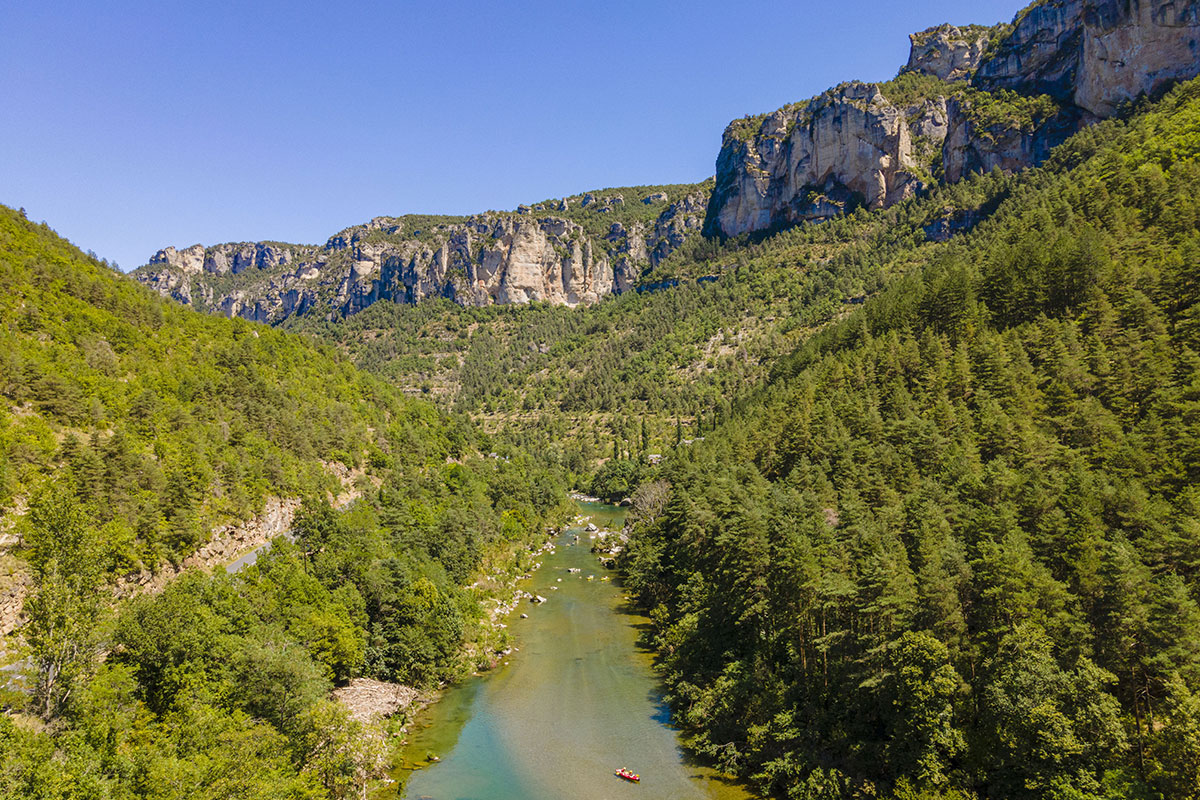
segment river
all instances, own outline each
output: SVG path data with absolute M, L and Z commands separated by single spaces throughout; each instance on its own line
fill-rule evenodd
M 409 800 L 602 800 L 640 796 L 657 800 L 745 800 L 751 796 L 743 788 L 711 770 L 692 764 L 680 748 L 652 669 L 652 656 L 635 645 L 639 631 L 647 621 L 630 606 L 614 579 L 607 582 L 585 532 L 574 527 L 558 537 L 556 553 L 549 553 L 523 589 L 549 599 L 538 606 L 524 600 L 508 621 L 517 649 L 501 667 L 453 688 L 417 719 L 404 752 L 407 767 L 422 765 L 415 772 L 399 771 L 398 795 Z M 581 509 L 601 528 L 618 529 L 623 523 L 623 509 L 581 502 Z M 641 784 L 633 785 L 613 775 L 618 766 L 641 774 Z M 427 763 L 427 754 L 438 754 L 440 762 Z M 577 533 L 580 544 L 570 544 Z

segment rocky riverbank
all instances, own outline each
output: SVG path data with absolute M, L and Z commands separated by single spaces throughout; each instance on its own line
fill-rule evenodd
M 355 678 L 350 681 L 348 685 L 334 690 L 333 697 L 349 710 L 351 718 L 361 722 L 377 722 L 398 714 L 409 715 L 418 711 L 433 699 L 434 695 L 400 684 L 390 683 L 367 678 Z

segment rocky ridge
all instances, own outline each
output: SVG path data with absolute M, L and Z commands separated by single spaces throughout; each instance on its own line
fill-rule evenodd
M 538 302 L 575 306 L 627 290 L 696 233 L 723 238 L 827 219 L 859 208 L 880 209 L 911 198 L 938 181 L 957 182 L 976 172 L 1020 170 L 1044 161 L 1052 149 L 1083 126 L 1113 114 L 1125 103 L 1200 73 L 1200 0 L 1037 0 L 1008 23 L 989 27 L 940 25 L 910 36 L 910 57 L 896 79 L 882 83 L 846 82 L 808 101 L 732 122 L 724 132 L 714 187 L 644 187 L 626 202 L 627 190 L 588 193 L 475 217 L 381 217 L 333 236 L 324 246 L 248 243 L 163 249 L 134 276 L 161 293 L 203 310 L 270 323 L 310 311 L 331 317 L 354 314 L 380 300 L 413 303 L 429 297 L 446 297 L 465 306 Z
M 337 233 L 322 246 L 289 245 L 271 242 L 164 248 L 134 274 L 138 280 L 162 294 L 199 309 L 271 324 L 317 308 L 328 316 L 349 316 L 381 300 L 414 303 L 430 297 L 445 297 L 463 305 L 518 304 L 536 302 L 566 305 L 590 304 L 633 287 L 643 271 L 657 265 L 702 228 L 709 190 L 704 184 L 648 193 L 627 204 L 624 194 L 591 193 L 532 206 L 522 206 L 514 213 L 490 213 L 467 217 L 380 217 Z
M 1035 3 L 1017 15 L 1012 31 L 977 69 L 973 82 L 983 90 L 1007 89 L 1026 95 L 1047 94 L 1099 118 L 1112 116 L 1123 104 L 1142 95 L 1154 95 L 1176 80 L 1196 77 L 1200 60 L 1200 0 L 1045 0 Z
M 733 121 L 725 130 L 704 234 L 730 237 L 834 216 L 860 207 L 879 209 L 913 196 L 933 180 L 959 181 L 970 174 L 998 169 L 1012 172 L 1038 164 L 1057 146 L 1082 126 L 1111 115 L 1131 99 L 1160 92 L 1174 81 L 1200 75 L 1200 0 L 1040 0 L 1019 13 L 1010 25 L 959 28 L 945 24 L 911 36 L 910 58 L 897 79 L 879 85 L 850 81 L 808 102 L 789 105 L 770 114 Z
M 945 137 L 946 109 L 945 98 L 930 102 L 923 99 L 911 105 L 896 105 L 881 93 L 879 85 L 850 81 L 806 103 L 785 107 L 762 118 L 737 121 L 726 130 L 717 164 L 717 182 L 707 215 L 706 234 L 733 235 L 835 216 L 857 202 L 869 209 L 881 208 L 915 195 L 923 183 L 913 131 Z

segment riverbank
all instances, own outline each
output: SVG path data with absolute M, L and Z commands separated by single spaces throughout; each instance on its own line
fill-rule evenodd
M 416 715 L 392 777 L 398 783 L 377 790 L 376 798 L 485 797 L 491 800 L 555 800 L 601 800 L 630 787 L 612 773 L 623 765 L 642 775 L 642 786 L 659 800 L 743 800 L 750 796 L 726 778 L 692 763 L 680 748 L 652 668 L 653 655 L 637 646 L 638 634 L 648 623 L 601 566 L 586 527 L 619 532 L 626 510 L 586 503 L 587 519 L 561 533 L 518 591 L 546 598 L 542 604 L 523 599 L 500 621 L 505 624 L 513 652 L 491 671 L 447 688 L 437 702 Z
M 544 555 L 554 550 L 553 540 L 564 530 L 568 514 L 564 511 L 553 526 L 545 529 L 543 538 L 523 543 L 499 545 L 483 557 L 475 580 L 464 588 L 471 592 L 471 608 L 478 613 L 469 619 L 454 679 L 431 689 L 420 690 L 395 684 L 381 684 L 375 688 L 378 695 L 398 690 L 408 699 L 387 710 L 388 701 L 364 701 L 374 713 L 370 715 L 385 731 L 392 745 L 389 760 L 393 772 L 404 762 L 403 751 L 416 716 L 441 699 L 445 692 L 466 680 L 483 675 L 500 665 L 514 650 L 507 620 L 519 603 L 529 595 L 519 588 L 541 566 Z M 344 687 L 334 692 L 354 716 L 366 712 L 356 700 L 346 698 Z
M 554 539 L 566 528 L 561 520 L 559 525 L 546 529 L 544 539 L 516 548 L 503 548 L 484 559 L 476 580 L 465 588 L 471 591 L 474 604 L 482 613 L 474 622 L 474 628 L 466 637 L 463 649 L 462 669 L 457 681 L 495 668 L 512 649 L 512 641 L 508 631 L 508 618 L 523 599 L 529 597 L 520 587 L 522 583 L 531 579 L 533 573 L 542 566 L 542 560 L 546 554 L 554 552 Z

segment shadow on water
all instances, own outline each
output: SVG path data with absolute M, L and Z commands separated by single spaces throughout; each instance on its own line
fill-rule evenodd
M 669 707 L 665 702 L 660 691 L 653 691 L 648 694 L 647 699 L 654 704 L 654 711 L 650 717 L 658 724 L 669 728 L 674 729 L 671 711 Z
M 645 609 L 630 596 L 623 577 L 614 575 L 611 583 L 623 592 L 621 601 L 613 607 L 613 613 L 621 617 L 622 623 L 637 632 L 636 648 L 656 668 L 661 662 L 661 655 L 653 647 L 654 629 Z M 716 771 L 711 760 L 697 753 L 683 740 L 679 738 L 678 747 L 681 760 L 691 771 L 690 778 L 699 782 L 716 783 L 740 793 L 747 791 L 744 782 L 731 775 Z M 646 699 L 653 710 L 650 717 L 654 723 L 678 733 L 679 729 L 675 724 L 671 707 L 665 699 L 665 687 L 656 669 L 654 669 L 654 686 L 646 694 Z M 618 517 L 623 525 L 624 509 L 619 509 L 603 519 L 593 514 L 594 521 L 602 527 L 609 527 Z M 586 507 L 593 504 L 580 504 Z M 600 507 L 607 510 L 612 507 Z

